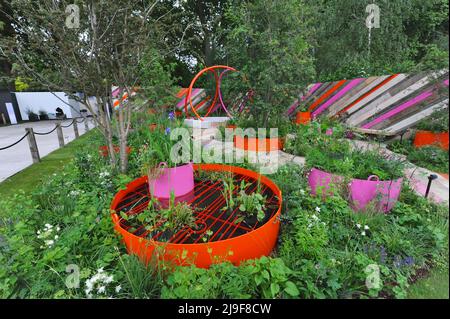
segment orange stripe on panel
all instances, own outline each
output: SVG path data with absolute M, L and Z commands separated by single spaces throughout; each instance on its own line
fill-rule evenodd
M 329 90 L 313 103 L 308 109 L 310 111 L 311 111 L 322 102 L 332 94 L 348 80 L 341 80 Z
M 391 76 L 379 84 L 369 91 L 364 94 L 356 100 L 349 105 L 344 108 L 335 115 L 336 116 L 338 116 L 347 111 L 362 100 L 392 80 L 400 74 L 396 74 Z
M 184 88 L 182 89 L 178 92 L 176 96 L 177 98 L 181 98 L 181 97 L 185 96 L 188 90 L 187 88 Z

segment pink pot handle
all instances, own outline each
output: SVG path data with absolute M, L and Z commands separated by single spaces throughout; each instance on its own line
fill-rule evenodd
M 168 168 L 168 163 L 166 162 L 160 162 L 158 166 L 158 168 Z
M 369 176 L 367 180 L 370 181 L 374 180 L 375 178 L 375 181 L 379 181 L 379 177 L 376 175 L 373 175 Z

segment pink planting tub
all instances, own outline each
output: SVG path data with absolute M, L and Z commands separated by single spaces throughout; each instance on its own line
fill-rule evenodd
M 343 182 L 344 178 L 340 176 L 336 175 L 314 168 L 310 172 L 308 178 L 308 182 L 311 189 L 311 195 L 321 194 L 325 196 L 328 195 L 332 195 L 333 193 L 331 189 L 333 184 L 335 186 Z
M 364 210 L 369 203 L 374 200 L 377 209 L 385 213 L 389 212 L 397 201 L 401 191 L 403 180 L 403 178 L 391 181 L 380 181 L 377 176 L 371 176 L 366 180 L 352 179 L 348 185 L 349 188 L 350 200 L 352 204 L 352 208 L 356 211 Z M 344 177 L 313 168 L 309 174 L 308 181 L 312 195 L 321 194 L 326 197 L 333 195 L 332 189 L 333 183 L 335 188 L 344 182 Z
M 380 181 L 378 177 L 372 174 L 367 180 L 353 179 L 349 186 L 351 199 L 354 210 L 359 211 L 364 210 L 370 202 L 375 201 L 376 209 L 385 213 L 389 212 L 397 201 L 399 197 L 402 188 L 403 178 L 400 178 L 396 180 L 388 181 Z
M 160 169 L 162 170 L 162 174 L 155 179 L 149 181 L 149 189 L 151 194 L 157 198 L 164 199 L 169 199 L 172 191 L 176 197 L 184 196 L 192 192 L 194 188 L 194 172 L 193 165 L 194 164 L 190 163 L 172 168 L 168 168 L 166 163 L 160 163 Z

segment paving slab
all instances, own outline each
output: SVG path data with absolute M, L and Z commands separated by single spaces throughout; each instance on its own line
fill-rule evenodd
M 0 150 L 0 182 L 33 164 L 27 138 L 26 138 L 18 144 L 5 150 Z M 26 133 L 25 128 L 33 128 L 34 132 L 41 133 L 47 133 L 55 127 L 56 121 L 49 121 L 29 122 L 10 126 L 0 127 L 0 148 L 5 147 L 17 141 Z M 59 144 L 56 131 L 48 135 L 35 135 L 41 159 L 42 158 L 60 147 Z M 67 128 L 62 128 L 65 145 L 76 138 L 73 125 Z M 78 123 L 78 130 L 81 137 L 85 132 L 85 128 L 84 123 Z M 62 126 L 68 126 L 72 121 L 72 119 L 62 121 Z M 88 123 L 90 130 L 94 127 L 91 119 Z

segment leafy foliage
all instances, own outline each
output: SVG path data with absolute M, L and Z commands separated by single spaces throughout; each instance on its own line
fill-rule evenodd
M 259 127 L 268 127 L 270 117 L 276 119 L 285 108 L 295 97 L 300 87 L 305 86 L 311 81 L 314 74 L 312 58 L 310 52 L 308 18 L 308 13 L 302 2 L 290 0 L 275 1 L 265 0 L 258 0 L 249 2 L 243 2 L 236 6 L 231 6 L 225 14 L 230 22 L 230 28 L 227 32 L 226 51 L 228 63 L 241 72 L 242 79 L 235 80 L 230 88 L 230 95 L 235 96 L 246 93 L 250 87 L 256 92 L 250 107 L 250 112 Z
M 437 172 L 448 173 L 449 169 L 449 155 L 448 151 L 442 149 L 434 146 L 426 146 L 418 148 L 414 147 L 411 141 L 405 140 L 407 141 L 396 141 L 388 145 L 389 149 L 397 153 L 403 154 L 407 156 L 408 161 L 420 167 L 426 168 L 432 171 Z

